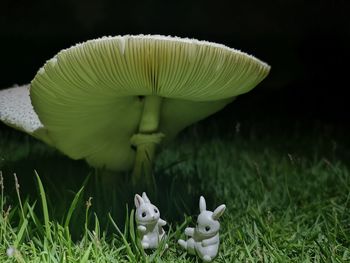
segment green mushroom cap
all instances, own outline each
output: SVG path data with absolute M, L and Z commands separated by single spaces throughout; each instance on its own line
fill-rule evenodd
M 61 51 L 40 69 L 30 85 L 30 96 L 32 104 L 45 130 L 45 140 L 73 159 L 85 159 L 93 166 L 119 171 L 131 169 L 135 161 L 136 152 L 132 144 L 142 144 L 144 140 L 156 143 L 165 143 L 173 138 L 184 128 L 220 110 L 237 96 L 251 90 L 269 74 L 270 66 L 254 57 L 223 45 L 191 39 L 153 35 L 105 37 L 85 42 Z M 146 110 L 156 114 L 145 114 Z M 144 138 L 141 134 L 152 135 Z

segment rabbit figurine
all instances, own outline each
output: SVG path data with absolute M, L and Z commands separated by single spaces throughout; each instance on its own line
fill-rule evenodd
M 212 212 L 206 210 L 206 201 L 202 195 L 199 202 L 200 213 L 197 220 L 197 224 L 195 228 L 185 228 L 185 235 L 190 237 L 187 241 L 181 240 L 183 239 L 178 240 L 179 245 L 183 248 L 187 250 L 191 254 L 196 254 L 205 262 L 211 262 L 217 255 L 219 247 L 220 240 L 219 239 L 219 234 L 220 224 L 218 220 L 221 215 L 225 212 L 226 206 L 223 204 L 218 207 Z
M 157 248 L 160 242 L 165 236 L 165 232 L 162 227 L 166 225 L 166 221 L 160 218 L 160 213 L 157 207 L 152 204 L 147 196 L 145 192 L 143 192 L 142 196 L 136 194 L 134 199 L 135 207 L 136 205 L 135 220 L 136 220 L 138 236 L 140 237 L 143 249 L 152 249 Z

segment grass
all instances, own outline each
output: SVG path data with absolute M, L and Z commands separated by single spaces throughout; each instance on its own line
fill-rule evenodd
M 222 126 L 210 120 L 186 131 L 171 145 L 159 155 L 155 169 L 158 188 L 157 192 L 149 194 L 169 224 L 167 227 L 169 250 L 160 249 L 146 253 L 138 248 L 133 217 L 133 191 L 125 174 L 113 175 L 105 171 L 96 171 L 90 168 L 82 161 L 70 160 L 52 149 L 24 135 L 4 129 L 0 133 L 0 170 L 2 170 L 0 232 L 0 262 L 200 262 L 197 258 L 186 254 L 177 244 L 179 237 L 184 238 L 183 231 L 187 225 L 194 225 L 195 217 L 198 212 L 198 200 L 201 193 L 206 197 L 208 208 L 213 209 L 223 202 L 228 206 L 222 220 L 220 253 L 214 262 L 350 262 L 350 207 L 349 142 L 345 133 L 327 126 L 318 125 L 281 127 L 276 125 L 242 123 Z

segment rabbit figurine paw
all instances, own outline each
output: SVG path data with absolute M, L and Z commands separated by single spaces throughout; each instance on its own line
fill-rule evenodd
M 220 240 L 219 239 L 219 234 L 220 224 L 218 220 L 222 215 L 226 209 L 226 205 L 221 205 L 214 210 L 214 212 L 208 211 L 206 209 L 206 201 L 202 195 L 199 202 L 200 213 L 197 220 L 197 224 L 195 228 L 185 228 L 185 236 L 191 237 L 186 241 L 181 239 L 177 241 L 181 247 L 188 251 L 188 253 L 197 255 L 205 262 L 211 262 L 217 255 L 219 247 Z
M 134 200 L 136 208 L 135 214 L 135 218 L 137 226 L 137 233 L 140 238 L 143 249 L 152 249 L 157 248 L 160 242 L 165 236 L 165 232 L 163 228 L 166 224 L 166 221 L 160 218 L 160 213 L 157 207 L 152 204 L 147 196 L 145 192 L 143 192 L 142 196 L 136 194 Z M 164 246 L 167 247 L 167 245 Z

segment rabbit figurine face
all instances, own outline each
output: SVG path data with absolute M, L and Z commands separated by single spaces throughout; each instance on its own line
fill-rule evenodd
M 136 193 L 134 202 L 135 200 L 136 211 L 135 216 L 136 222 L 144 225 L 153 224 L 157 223 L 160 218 L 160 213 L 157 207 L 152 204 L 151 203 L 146 194 L 147 193 L 143 193 L 142 197 Z
M 220 224 L 219 221 L 215 220 L 213 220 L 213 212 L 209 211 L 204 211 L 202 212 L 201 212 L 197 219 L 197 224 L 195 228 L 196 228 L 197 233 L 201 236 L 205 237 L 209 237 L 213 236 L 218 233 L 220 228 Z
M 217 255 L 219 247 L 220 240 L 219 239 L 219 234 L 220 224 L 218 220 L 220 216 L 224 213 L 226 207 L 225 205 L 221 205 L 214 210 L 214 212 L 208 211 L 206 209 L 206 203 L 204 198 L 201 195 L 199 205 L 200 209 L 200 213 L 197 219 L 197 223 L 195 228 L 185 228 L 185 235 L 190 237 L 187 241 L 180 239 L 178 243 L 191 254 L 195 254 L 199 256 L 203 261 L 208 262 L 212 261 Z
M 160 218 L 160 213 L 158 208 L 151 203 L 145 192 L 141 196 L 136 193 L 134 200 L 136 208 L 135 214 L 135 218 L 137 226 L 137 233 L 141 240 L 141 244 L 144 249 L 150 249 L 157 248 L 160 242 L 165 236 L 165 232 L 162 227 L 166 225 L 166 221 Z M 167 245 L 164 246 L 167 247 Z

